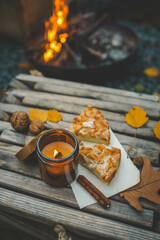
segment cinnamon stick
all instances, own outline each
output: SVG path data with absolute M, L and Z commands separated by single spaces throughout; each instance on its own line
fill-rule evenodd
M 89 192 L 98 202 L 101 206 L 106 209 L 111 204 L 110 200 L 105 197 L 102 192 L 99 191 L 90 181 L 85 178 L 85 176 L 81 175 L 79 175 L 77 179 L 77 182 Z

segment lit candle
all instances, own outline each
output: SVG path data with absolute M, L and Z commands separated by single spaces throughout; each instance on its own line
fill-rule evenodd
M 57 141 L 58 142 L 53 142 L 45 146 L 42 150 L 42 154 L 43 154 L 47 157 L 53 159 L 57 159 L 56 155 L 58 155 L 58 153 L 61 153 L 62 158 L 64 158 L 68 156 L 73 152 L 74 148 L 69 144 L 65 142 Z M 58 158 L 60 158 L 59 156 Z
M 78 142 L 75 136 L 70 132 L 66 130 L 62 129 L 53 129 L 55 130 L 50 130 L 41 135 L 37 143 L 37 152 L 39 164 L 41 172 L 42 179 L 47 183 L 53 186 L 64 186 L 68 184 L 74 180 L 76 176 L 77 172 L 78 160 L 78 155 L 79 149 Z

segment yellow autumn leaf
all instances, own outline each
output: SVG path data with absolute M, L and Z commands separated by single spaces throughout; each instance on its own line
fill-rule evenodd
M 54 122 L 58 122 L 58 121 L 62 120 L 62 114 L 60 113 L 56 110 L 49 110 L 48 113 L 48 120 Z
M 146 117 L 147 113 L 146 111 L 138 106 L 134 106 L 133 108 L 135 109 L 130 109 L 128 113 L 126 115 L 125 120 L 127 123 L 128 124 L 133 127 L 136 128 L 138 128 L 142 126 L 148 121 L 148 117 Z
M 143 69 L 145 70 L 143 71 L 147 76 L 152 77 L 158 77 L 160 74 L 160 70 L 158 68 L 154 67 L 150 67 L 150 68 Z
M 29 109 L 29 118 L 32 120 L 42 120 L 40 121 L 45 122 L 47 120 L 48 116 L 48 112 L 44 111 L 46 110 L 34 109 Z
M 154 127 L 154 132 L 157 138 L 160 139 L 160 121 L 158 121 L 158 124 L 157 122 L 155 129 Z

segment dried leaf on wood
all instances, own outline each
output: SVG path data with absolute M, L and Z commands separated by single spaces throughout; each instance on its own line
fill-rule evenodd
M 158 77 L 160 74 L 160 70 L 158 68 L 154 67 L 148 67 L 150 68 L 146 68 L 144 71 L 145 74 L 150 77 Z
M 138 106 L 136 106 L 132 107 L 135 109 L 130 109 L 128 113 L 126 114 L 125 121 L 131 126 L 135 128 L 138 128 L 142 126 L 148 121 L 148 117 L 146 117 L 147 113 L 146 111 Z
M 157 172 L 153 170 L 150 159 L 146 156 L 147 157 L 143 158 L 143 167 L 141 173 L 140 181 L 138 184 L 131 188 L 127 190 L 120 193 L 120 196 L 125 198 L 129 203 L 130 205 L 140 211 L 143 211 L 143 209 L 139 201 L 140 198 L 144 198 L 149 200 L 155 203 L 160 204 L 160 196 L 158 192 L 160 188 L 160 173 L 158 170 Z
M 58 121 L 62 120 L 62 114 L 60 113 L 56 110 L 49 110 L 48 113 L 48 120 L 54 122 L 58 122 Z
M 155 128 L 154 127 L 154 132 L 157 138 L 160 139 L 160 121 L 158 121 Z
M 42 120 L 40 121 L 45 122 L 47 120 L 48 116 L 48 112 L 44 111 L 46 110 L 34 109 L 29 109 L 29 116 L 30 120 Z
M 34 76 L 36 76 L 43 77 L 44 75 L 39 71 L 35 69 L 31 69 L 33 70 L 30 70 L 30 74 Z

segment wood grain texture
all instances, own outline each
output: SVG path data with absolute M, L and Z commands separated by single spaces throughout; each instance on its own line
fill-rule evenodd
M 133 104 L 115 103 L 116 102 L 105 101 L 87 98 L 81 98 L 70 96 L 55 94 L 40 92 L 33 91 L 27 90 L 12 89 L 9 91 L 9 95 L 10 94 L 17 97 L 22 99 L 25 97 L 30 97 L 34 96 L 35 99 L 40 100 L 46 102 L 50 100 L 53 104 L 53 102 L 56 101 L 63 103 L 73 103 L 82 106 L 92 105 L 100 109 L 106 110 L 110 110 L 114 112 L 118 112 L 125 113 L 129 111 L 129 109 L 133 107 Z M 159 118 L 160 116 L 160 107 L 159 103 L 155 103 L 149 102 L 147 107 L 144 108 L 143 104 L 139 105 L 141 107 L 145 109 L 150 117 L 153 118 Z
M 29 84 L 33 87 L 34 84 L 37 83 L 44 83 L 44 82 L 57 85 L 60 86 L 67 86 L 76 88 L 92 90 L 92 91 L 96 91 L 104 93 L 111 93 L 115 95 L 130 97 L 136 98 L 138 99 L 147 100 L 151 101 L 158 102 L 158 97 L 146 94 L 133 92 L 120 90 L 118 89 L 108 88 L 103 86 L 98 86 L 87 84 L 77 82 L 62 80 L 56 79 L 54 78 L 38 77 L 25 74 L 20 74 L 15 77 L 20 81 L 27 83 L 25 84 Z
M 38 169 L 38 163 L 37 158 L 30 159 L 25 161 L 25 159 L 23 162 L 19 162 L 15 156 L 15 153 L 13 152 L 7 152 L 3 150 L 0 150 L 0 168 L 14 172 L 20 173 L 21 174 L 26 175 L 30 177 L 41 179 L 39 167 Z
M 23 146 L 28 143 L 33 139 L 33 136 L 31 136 L 23 134 L 10 130 L 5 129 L 1 134 L 0 136 L 0 140 L 6 141 L 8 143 L 14 143 L 18 145 Z
M 22 147 L 10 144 L 4 142 L 0 142 L 0 149 L 5 151 L 8 152 L 13 152 L 13 154 L 19 151 L 21 148 Z
M 148 155 L 151 159 L 152 164 L 154 165 L 158 165 L 160 161 L 160 152 L 159 143 L 154 142 L 146 140 L 141 140 L 143 139 L 136 138 L 133 143 L 133 145 L 131 151 L 130 150 L 129 155 L 131 158 L 136 156 L 140 157 Z M 23 146 L 32 140 L 33 136 L 30 136 L 26 134 L 23 134 L 8 130 L 4 130 L 0 136 L 0 140 L 8 143 L 12 143 L 18 145 Z M 133 137 L 131 137 L 124 135 L 119 134 L 115 134 L 119 140 L 122 145 L 125 149 L 127 151 L 133 139 Z M 49 129 L 61 127 L 66 127 L 66 124 L 63 124 L 63 121 L 62 124 L 53 123 L 51 124 L 46 123 L 45 126 Z
M 20 81 L 19 81 L 15 79 L 14 79 L 9 83 L 9 87 L 20 89 L 29 89 L 29 87 L 25 84 Z
M 18 111 L 26 111 L 24 112 L 29 113 L 29 108 L 31 107 L 28 107 L 21 105 L 10 104 L 4 103 L 0 103 L 0 110 L 5 111 L 11 115 L 13 112 Z M 102 110 L 102 112 L 105 117 L 108 121 L 111 120 L 115 122 L 115 121 L 119 123 L 121 122 L 125 123 L 125 114 L 111 112 Z M 67 113 L 63 111 L 59 111 L 61 112 L 63 116 L 63 120 L 68 122 L 72 122 L 72 121 L 77 115 L 81 113 L 80 109 L 78 109 L 78 113 Z M 150 128 L 154 128 L 157 122 L 149 119 L 149 120 L 145 125 L 145 127 Z M 34 102 L 31 104 L 35 105 Z M 58 107 L 57 105 L 57 110 L 59 110 Z M 35 106 L 36 107 L 32 107 L 33 108 L 37 107 Z
M 10 122 L 0 121 L 0 132 L 1 132 L 6 129 L 10 130 L 14 130 L 13 129 L 11 125 Z
M 59 203 L 65 206 L 73 207 L 74 208 L 79 209 L 77 202 L 71 189 L 69 188 L 57 188 L 51 187 L 47 185 L 42 181 L 34 179 L 24 176 L 10 172 L 0 169 L 0 186 L 4 187 L 30 195 L 41 199 L 48 200 L 52 202 Z M 110 208 L 108 208 L 106 212 L 99 204 L 93 204 L 83 209 L 85 211 L 97 215 L 113 219 L 132 224 L 133 225 L 141 226 L 145 227 L 152 228 L 153 222 L 153 211 L 145 209 L 143 213 L 139 214 L 131 208 L 126 204 L 122 203 L 112 200 L 111 203 Z
M 0 168 L 6 170 L 12 171 L 14 173 L 18 173 L 26 176 L 31 177 L 38 179 L 41 179 L 40 172 L 38 166 L 37 160 L 35 159 L 24 161 L 20 163 L 16 158 L 15 156 L 15 152 L 11 151 L 9 154 L 6 150 L 0 148 Z M 154 204 L 151 202 L 142 199 L 141 202 L 143 207 L 148 209 L 160 212 L 160 205 Z M 126 202 L 125 199 L 121 198 L 117 195 L 115 197 L 114 195 L 111 199 L 122 202 Z M 155 170 L 158 170 L 156 167 Z M 10 144 L 9 145 L 10 147 Z
M 107 120 L 109 123 L 113 131 L 115 132 L 124 134 L 134 136 L 135 132 L 135 129 L 125 123 L 125 115 L 113 113 L 111 112 L 102 111 L 104 115 L 108 117 Z M 155 134 L 154 136 L 153 129 L 156 125 L 156 121 L 149 120 L 143 127 L 139 128 L 137 132 L 137 136 L 140 137 L 150 139 L 154 139 L 152 140 L 156 141 Z M 15 111 L 24 111 L 28 113 L 30 108 L 26 107 L 15 105 L 14 104 L 12 108 L 12 104 L 7 104 L 1 103 L 0 105 L 0 109 L 6 109 L 10 114 Z M 73 119 L 78 115 L 74 114 L 73 114 L 61 112 L 63 116 L 63 121 L 71 123 Z M 2 122 L 0 122 L 0 131 L 4 130 L 6 128 L 7 124 Z M 46 126 L 51 125 L 51 126 L 56 124 L 53 124 L 55 123 L 49 122 L 46 125 Z M 65 123 L 59 122 L 60 126 L 65 127 Z M 8 128 L 12 129 L 10 125 L 8 123 Z M 117 117 L 117 121 L 116 119 Z
M 37 238 L 37 239 L 44 240 L 57 240 L 57 235 L 54 233 L 52 228 L 51 227 L 49 228 L 45 226 L 42 224 L 38 224 L 33 221 L 28 221 L 22 218 L 23 217 L 18 217 L 12 214 L 6 213 L 2 211 L 0 211 L 0 220 L 4 222 L 8 225 L 8 224 L 12 226 L 16 229 L 20 229 L 19 230 L 29 234 Z M 47 234 L 47 230 L 49 233 L 51 234 Z M 52 235 L 51 232 L 51 228 L 52 230 Z
M 109 102 L 113 102 L 127 104 L 142 106 L 145 108 L 146 107 L 158 107 L 158 103 L 153 103 L 149 101 L 145 101 L 141 99 L 137 99 L 130 96 L 129 97 L 121 96 L 115 96 L 112 92 L 112 91 L 109 93 L 103 93 L 91 90 L 76 88 L 71 87 L 67 86 L 58 86 L 52 83 L 48 84 L 50 83 L 43 82 L 45 83 L 36 83 L 33 89 L 34 90 L 38 91 L 51 93 L 63 95 L 74 96 L 80 97 L 97 99 Z
M 105 238 L 114 239 L 135 239 L 139 240 L 143 238 L 144 240 L 148 240 L 152 239 L 159 240 L 159 234 L 140 228 L 134 227 L 127 224 L 119 223 L 112 220 L 97 216 L 87 213 L 62 206 L 32 197 L 22 194 L 1 188 L 0 191 L 0 208 L 5 211 L 13 213 L 17 215 L 22 216 L 28 219 L 36 220 L 47 225 L 51 225 L 59 223 L 64 225 L 68 229 L 72 232 L 79 232 L 79 234 L 86 236 L 92 239 L 107 239 Z

